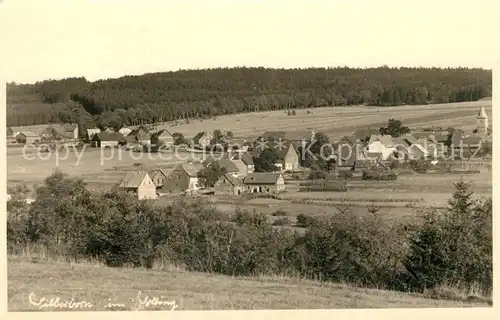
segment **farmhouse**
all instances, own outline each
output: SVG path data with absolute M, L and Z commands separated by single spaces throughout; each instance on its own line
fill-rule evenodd
M 178 165 L 164 180 L 162 189 L 160 190 L 164 193 L 177 193 L 189 191 L 196 191 L 201 188 L 199 180 L 199 172 L 202 170 L 203 166 L 201 163 L 186 163 Z
M 154 144 L 158 146 L 164 146 L 169 148 L 173 146 L 174 144 L 174 138 L 171 133 L 168 130 L 164 129 L 159 131 L 152 134 L 151 137 L 151 144 Z
M 231 158 L 233 160 L 241 160 L 241 161 L 246 167 L 246 174 L 254 172 L 254 163 L 253 159 L 252 154 L 251 154 L 247 152 L 244 153 L 238 153 L 234 154 Z
M 285 182 L 283 177 L 281 173 L 255 172 L 250 174 L 249 174 L 244 178 L 243 182 L 245 186 L 247 191 L 251 193 L 277 193 L 285 190 Z
M 276 154 L 278 158 L 276 165 L 281 172 L 285 171 L 294 172 L 300 170 L 299 165 L 299 155 L 293 143 L 286 141 L 277 141 L 271 140 L 266 142 L 266 144 L 260 144 L 259 148 L 253 149 L 253 156 L 257 158 L 264 149 L 269 149 L 273 150 Z
M 342 145 L 350 146 L 354 146 L 359 143 L 360 139 L 359 141 L 355 136 L 350 135 L 352 136 L 345 136 L 340 139 L 337 144 L 339 146 L 344 146 Z
M 239 175 L 240 171 L 233 161 L 227 158 L 221 158 L 223 159 L 212 161 L 206 163 L 206 167 L 209 167 L 215 164 L 216 164 L 228 174 L 232 176 L 236 176 Z
M 428 157 L 429 151 L 423 147 L 417 139 L 410 135 L 406 135 L 396 138 L 391 138 L 396 147 L 396 151 L 398 155 L 398 160 L 412 160 L 424 158 Z
M 136 194 L 139 200 L 146 199 L 153 199 L 157 198 L 155 186 L 148 173 L 144 171 L 129 171 L 123 180 L 118 187 L 118 188 L 128 192 L 132 192 Z
M 24 144 L 33 144 L 40 141 L 41 140 L 40 136 L 35 133 L 28 131 L 23 131 L 25 132 L 21 132 L 15 136 L 15 141 L 16 139 L 17 143 Z
M 245 187 L 242 180 L 229 174 L 224 173 L 214 185 L 214 195 L 241 195 L 245 191 Z
M 169 169 L 158 168 L 150 171 L 149 174 L 157 190 L 161 191 L 162 188 L 164 184 L 164 182 L 173 170 Z
M 191 140 L 193 140 L 193 144 L 203 149 L 209 147 L 213 138 L 213 137 L 210 133 L 206 132 L 200 132 Z
M 94 134 L 91 141 L 91 145 L 94 147 L 105 148 L 109 148 L 116 147 L 120 144 L 124 144 L 124 139 L 119 133 L 113 132 L 115 133 L 110 133 L 105 131 Z
M 132 141 L 140 145 L 150 145 L 151 143 L 151 136 L 147 130 L 143 127 L 138 127 L 130 132 L 127 136 L 130 140 L 132 144 Z M 128 144 L 129 140 L 127 140 Z
M 390 158 L 393 153 L 396 149 L 395 145 L 390 136 L 386 135 L 372 135 L 368 143 L 367 149 L 368 153 L 367 157 L 371 157 L 372 158 L 376 155 L 380 154 L 381 160 L 386 160 Z

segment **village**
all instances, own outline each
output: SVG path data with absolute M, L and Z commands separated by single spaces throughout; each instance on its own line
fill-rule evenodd
M 239 195 L 256 193 L 277 194 L 291 188 L 296 191 L 297 186 L 290 181 L 300 180 L 310 174 L 311 169 L 301 166 L 308 147 L 320 135 L 312 130 L 290 131 L 266 131 L 253 140 L 235 137 L 229 132 L 200 132 L 190 140 L 164 129 L 158 129 L 154 126 L 123 127 L 116 131 L 110 128 L 103 130 L 92 128 L 81 134 L 76 124 L 51 124 L 35 132 L 26 130 L 22 127 L 7 128 L 7 139 L 9 145 L 35 145 L 56 147 L 60 145 L 85 146 L 96 149 L 119 148 L 137 153 L 186 151 L 199 154 L 198 161 L 187 161 L 171 167 L 144 168 L 140 162 L 127 169 L 117 188 L 137 194 L 138 199 L 153 199 L 167 195 Z M 394 161 L 403 164 L 419 160 L 437 165 L 441 159 L 451 159 L 452 167 L 449 171 L 470 172 L 480 172 L 489 167 L 471 159 L 491 140 L 492 132 L 488 125 L 488 115 L 482 106 L 475 116 L 477 128 L 471 132 L 456 128 L 422 128 L 394 137 L 389 134 L 381 134 L 380 128 L 360 129 L 330 144 L 331 151 L 325 160 L 332 164 L 328 179 L 361 177 L 366 170 L 390 171 Z M 255 164 L 265 151 L 271 149 L 274 156 L 274 168 L 265 170 L 257 168 Z M 206 174 L 211 174 L 211 182 L 206 179 Z M 309 180 L 322 180 L 314 177 Z

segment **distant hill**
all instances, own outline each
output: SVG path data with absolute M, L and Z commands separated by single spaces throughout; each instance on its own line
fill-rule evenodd
M 388 106 L 473 101 L 492 95 L 492 70 L 458 68 L 454 69 L 424 68 L 391 68 L 385 67 L 361 69 L 345 68 L 274 69 L 240 67 L 155 73 L 89 82 L 84 77 L 45 81 L 32 84 L 7 84 L 7 123 L 11 126 L 41 124 L 51 122 L 77 122 L 84 126 L 113 126 L 145 124 L 169 120 L 191 118 L 208 118 L 221 115 L 245 112 L 331 106 L 364 105 Z

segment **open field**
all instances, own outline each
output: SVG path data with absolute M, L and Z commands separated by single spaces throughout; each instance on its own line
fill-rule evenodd
M 328 107 L 296 110 L 297 114 L 289 117 L 283 110 L 279 111 L 258 112 L 221 116 L 215 119 L 195 120 L 190 119 L 188 124 L 179 119 L 177 126 L 172 126 L 173 122 L 157 125 L 161 129 L 166 128 L 172 132 L 180 132 L 188 138 L 192 138 L 200 131 L 212 132 L 216 129 L 231 131 L 238 137 L 255 138 L 262 133 L 269 130 L 300 130 L 311 129 L 326 133 L 333 139 L 337 139 L 358 129 L 369 127 L 379 127 L 387 123 L 388 119 L 392 117 L 403 121 L 405 125 L 415 128 L 434 126 L 446 127 L 451 126 L 468 130 L 473 130 L 476 126 L 475 118 L 479 108 L 483 105 L 489 115 L 490 126 L 492 126 L 492 100 L 431 105 L 411 106 L 385 107 L 350 106 L 346 107 Z M 36 131 L 47 126 L 36 125 L 38 126 L 27 126 L 26 130 Z
M 162 301 L 175 301 L 178 310 L 271 309 L 322 309 L 345 308 L 375 308 L 488 307 L 487 303 L 429 299 L 419 294 L 405 293 L 357 288 L 339 284 L 323 283 L 284 277 L 270 277 L 240 278 L 183 271 L 173 267 L 167 272 L 108 268 L 92 264 L 68 264 L 39 260 L 35 261 L 22 257 L 8 257 L 8 311 L 33 311 L 37 310 L 54 311 L 63 309 L 40 308 L 29 303 L 29 296 L 32 291 L 35 295 L 34 300 L 39 301 L 43 296 L 48 300 L 59 297 L 61 302 L 74 298 L 74 302 L 83 301 L 92 303 L 92 307 L 80 310 L 88 310 L 105 311 L 107 303 L 121 304 L 125 307 L 115 307 L 115 310 L 169 310 L 171 306 L 140 306 L 137 298 L 140 290 L 140 298 L 143 302 L 146 296 L 153 300 L 155 296 Z
M 295 116 L 289 116 L 283 111 L 273 111 L 231 115 L 219 117 L 215 120 L 192 120 L 187 124 L 182 124 L 172 127 L 165 125 L 160 126 L 175 132 L 183 133 L 188 138 L 192 137 L 202 130 L 210 132 L 216 129 L 232 131 L 237 136 L 249 138 L 255 138 L 264 131 L 273 130 L 303 130 L 308 128 L 326 133 L 333 139 L 337 139 L 358 129 L 369 127 L 379 127 L 387 123 L 388 119 L 392 117 L 402 120 L 404 124 L 414 128 L 434 126 L 446 127 L 451 126 L 468 130 L 473 130 L 476 126 L 475 118 L 479 108 L 483 105 L 489 115 L 490 127 L 492 122 L 491 101 L 478 101 L 478 102 L 417 106 L 381 107 L 352 106 L 346 107 L 331 107 L 308 109 L 311 113 L 307 115 L 307 109 L 300 109 Z

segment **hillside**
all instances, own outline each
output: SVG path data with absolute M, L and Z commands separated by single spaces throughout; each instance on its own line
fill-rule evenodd
M 156 73 L 90 82 L 83 78 L 44 81 L 30 85 L 7 84 L 7 124 L 13 126 L 42 124 L 50 122 L 77 122 L 83 126 L 99 125 L 116 127 L 190 118 L 205 118 L 236 113 L 330 106 L 361 105 L 390 106 L 475 101 L 492 94 L 492 77 L 491 70 L 474 69 L 402 68 L 379 67 L 366 69 L 340 68 L 280 69 L 252 68 L 226 68 Z
M 85 301 L 93 303 L 93 307 L 84 310 L 108 310 L 104 307 L 108 302 L 125 304 L 125 308 L 115 308 L 122 310 L 137 310 L 137 295 L 141 290 L 141 300 L 148 296 L 152 299 L 156 297 L 163 301 L 175 301 L 178 310 L 245 309 L 316 309 L 351 308 L 480 307 L 489 306 L 484 303 L 480 303 L 427 299 L 423 295 L 356 288 L 343 285 L 276 277 L 238 278 L 216 275 L 186 272 L 174 269 L 167 272 L 124 269 L 115 269 L 92 265 L 65 264 L 45 261 L 30 261 L 25 258 L 8 257 L 8 311 L 34 311 L 39 309 L 29 303 L 29 292 L 35 293 L 37 301 L 43 297 L 48 299 L 59 297 L 61 302 L 65 300 Z M 150 306 L 147 310 L 169 310 L 168 306 L 154 307 Z

